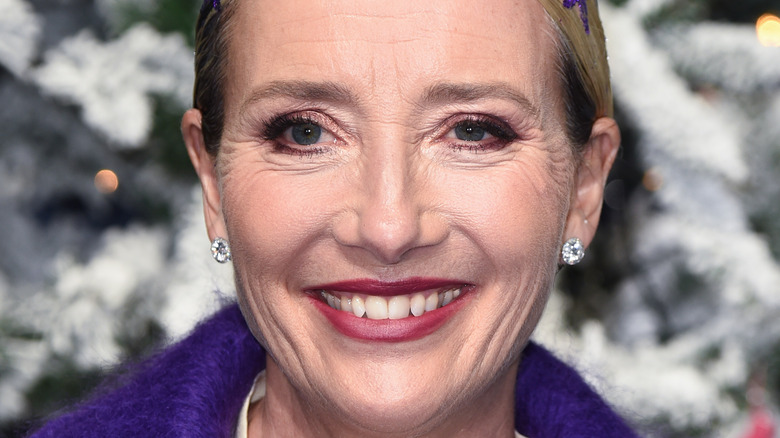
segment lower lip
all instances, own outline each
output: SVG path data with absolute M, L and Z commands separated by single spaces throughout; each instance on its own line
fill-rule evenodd
M 310 297 L 315 306 L 339 332 L 349 337 L 356 339 L 375 342 L 403 342 L 417 340 L 435 332 L 466 304 L 470 294 L 464 294 L 445 306 L 426 313 L 418 317 L 412 316 L 401 319 L 387 319 L 377 320 L 356 317 L 351 313 L 334 309 L 315 297 Z

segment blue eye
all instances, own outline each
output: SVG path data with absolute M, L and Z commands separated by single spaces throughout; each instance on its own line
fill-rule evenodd
M 302 152 L 306 154 L 323 152 L 322 147 L 335 144 L 337 140 L 334 134 L 313 117 L 308 114 L 285 114 L 266 122 L 262 135 L 265 140 L 273 142 L 278 149 L 283 150 L 287 153 L 295 153 Z
M 466 119 L 459 121 L 452 126 L 446 137 L 452 139 L 468 143 L 477 142 L 491 142 L 496 140 L 511 141 L 518 137 L 517 135 L 510 127 L 503 123 L 481 115 L 473 115 Z
M 322 128 L 314 123 L 302 123 L 293 125 L 289 129 L 289 134 L 292 140 L 297 144 L 306 146 L 318 143 L 322 136 Z
M 448 123 L 449 131 L 444 135 L 444 139 L 456 150 L 481 151 L 495 150 L 500 149 L 518 138 L 517 133 L 505 122 L 495 117 L 481 114 L 458 115 L 453 122 Z
M 456 138 L 463 141 L 473 142 L 480 141 L 486 138 L 489 134 L 485 129 L 481 127 L 476 124 L 467 122 L 458 124 L 454 129 L 454 133 Z

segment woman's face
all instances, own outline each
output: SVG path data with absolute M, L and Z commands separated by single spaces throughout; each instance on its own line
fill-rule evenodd
M 253 332 L 267 348 L 295 391 L 314 410 L 330 410 L 337 420 L 375 430 L 423 430 L 512 382 L 519 355 L 539 317 L 556 272 L 560 245 L 585 218 L 576 211 L 578 181 L 574 157 L 565 135 L 561 91 L 555 67 L 553 35 L 541 6 L 535 0 L 478 2 L 462 0 L 372 2 L 290 0 L 282 1 L 239 1 L 232 21 L 223 139 L 214 175 L 202 165 L 209 232 L 230 240 L 241 307 Z

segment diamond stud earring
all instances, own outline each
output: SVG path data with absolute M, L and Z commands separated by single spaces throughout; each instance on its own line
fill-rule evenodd
M 211 248 L 212 255 L 215 260 L 220 263 L 226 263 L 232 259 L 230 248 L 228 243 L 224 238 L 218 237 L 212 241 Z
M 582 242 L 579 238 L 574 237 L 567 240 L 563 245 L 561 252 L 561 257 L 564 263 L 571 265 L 576 265 L 584 258 L 585 254 L 585 249 Z

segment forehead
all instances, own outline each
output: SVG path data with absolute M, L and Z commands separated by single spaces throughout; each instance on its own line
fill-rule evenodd
M 541 103 L 551 89 L 555 50 L 551 30 L 543 9 L 537 0 L 425 0 L 367 0 L 239 0 L 234 15 L 230 41 L 228 102 L 239 103 L 251 90 L 269 82 L 294 80 L 335 82 L 372 98 L 409 98 L 436 83 L 501 83 L 510 85 L 535 103 Z

